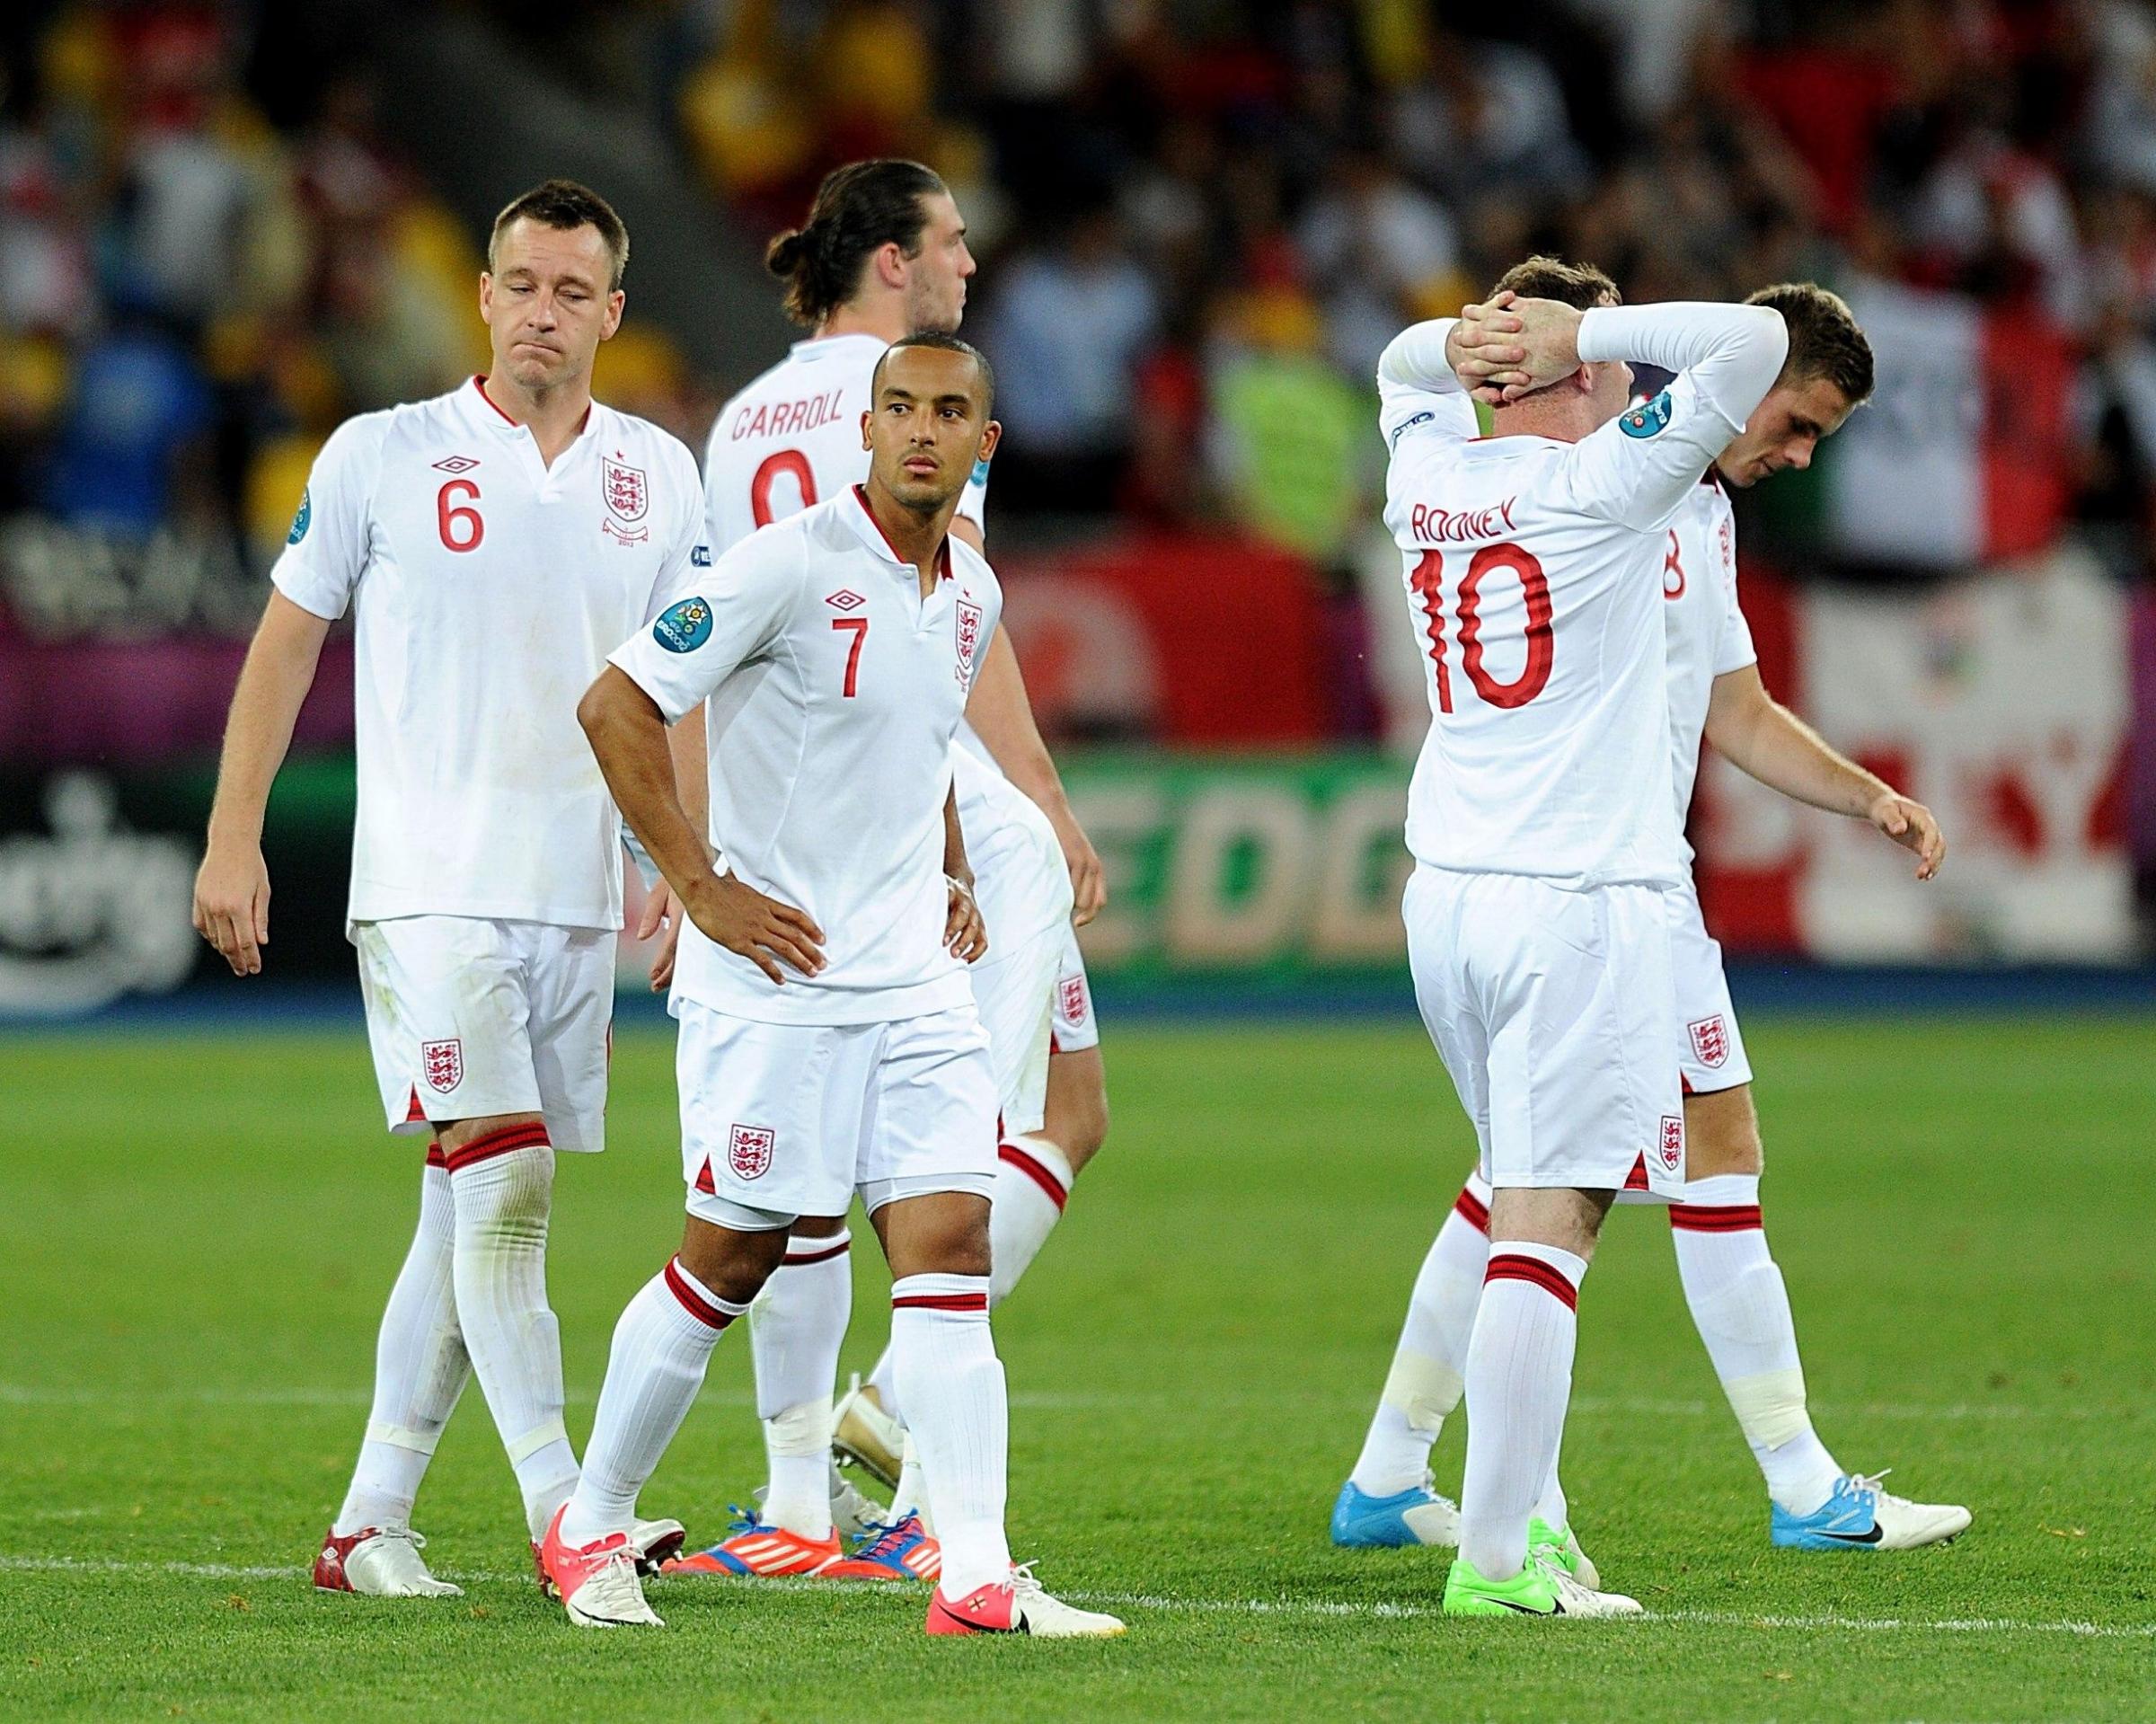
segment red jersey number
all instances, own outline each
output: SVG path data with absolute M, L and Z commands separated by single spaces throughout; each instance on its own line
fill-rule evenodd
M 1487 544 L 1475 553 L 1459 586 L 1456 606 L 1462 668 L 1484 702 L 1507 711 L 1529 703 L 1547 687 L 1554 663 L 1553 610 L 1548 583 L 1538 559 L 1516 544 Z M 1520 581 L 1526 614 L 1524 632 L 1525 662 L 1518 676 L 1508 682 L 1498 680 L 1486 667 L 1481 610 L 1483 581 L 1493 570 L 1510 570 Z M 1443 583 L 1445 564 L 1441 551 L 1426 551 L 1413 571 L 1410 582 L 1425 620 L 1440 712 L 1454 711 L 1445 649 Z
M 771 492 L 774 481 L 782 474 L 791 475 L 798 485 L 802 508 L 818 501 L 813 473 L 806 455 L 797 449 L 775 452 L 762 462 L 751 479 L 750 496 L 753 521 L 758 528 L 770 525 L 776 517 L 771 505 Z
M 854 636 L 847 656 L 842 692 L 842 698 L 853 698 L 857 696 L 859 666 L 869 627 L 869 619 L 865 617 L 833 619 L 831 625 L 835 631 L 852 631 Z
M 437 495 L 437 525 L 442 544 L 451 552 L 464 553 L 476 549 L 484 538 L 484 522 L 476 509 L 467 505 L 480 500 L 481 493 L 476 482 L 459 478 L 445 482 Z

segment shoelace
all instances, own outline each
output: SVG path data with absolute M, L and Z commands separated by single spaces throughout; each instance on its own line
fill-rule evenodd
M 1012 1569 L 1010 1584 L 1015 1598 L 1020 1600 L 1045 1596 L 1045 1587 L 1033 1574 L 1031 1562 L 1021 1564 L 1014 1563 Z
M 1849 1475 L 1848 1483 L 1852 1494 L 1869 1497 L 1875 1500 L 1888 1494 L 1883 1490 L 1883 1481 L 1893 1470 L 1889 1466 L 1875 1475 Z
M 426 1538 L 409 1527 L 379 1528 L 376 1535 L 384 1539 L 392 1539 L 407 1543 L 416 1550 L 425 1548 L 427 1542 Z
M 756 1508 L 744 1508 L 740 1505 L 729 1503 L 728 1511 L 732 1517 L 729 1528 L 729 1534 L 738 1534 L 764 1529 Z
M 906 1544 L 921 1535 L 917 1516 L 908 1516 L 898 1521 L 880 1524 L 867 1529 L 856 1535 L 856 1556 L 862 1560 L 876 1560 L 894 1556 Z

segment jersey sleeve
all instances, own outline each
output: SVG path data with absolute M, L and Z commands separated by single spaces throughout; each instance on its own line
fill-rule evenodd
M 985 535 L 985 497 L 990 471 L 990 462 L 985 458 L 976 461 L 956 510 L 957 517 L 969 520 Z
M 736 668 L 765 654 L 780 634 L 800 588 L 800 536 L 766 534 L 747 540 L 704 570 L 696 590 L 669 602 L 653 622 L 609 655 L 607 661 L 620 668 L 653 700 L 671 725 L 711 694 Z
M 1380 429 L 1389 449 L 1397 447 L 1403 436 L 1412 433 L 1454 441 L 1471 440 L 1481 434 L 1473 400 L 1445 358 L 1445 343 L 1458 319 L 1437 319 L 1413 325 L 1394 339 L 1381 357 L 1377 374 L 1380 399 Z
M 1666 526 L 1717 457 L 1738 433 L 1774 382 L 1787 352 L 1787 332 L 1779 313 L 1764 307 L 1683 303 L 1630 308 L 1600 308 L 1586 314 L 1577 343 L 1583 361 L 1635 358 L 1678 373 L 1672 384 L 1652 401 L 1636 404 L 1571 446 L 1560 468 L 1574 508 L 1590 517 L 1649 533 Z
M 331 621 L 343 616 L 366 566 L 369 550 L 372 505 L 388 420 L 387 414 L 369 414 L 348 420 L 334 432 L 315 458 L 284 549 L 270 571 L 273 587 L 293 603 L 319 618 Z
M 677 505 L 676 524 L 666 547 L 646 609 L 645 622 L 651 623 L 672 604 L 693 595 L 712 562 L 704 492 L 694 461 L 685 447 L 676 444 L 673 450 L 679 476 L 669 488 L 683 500 Z

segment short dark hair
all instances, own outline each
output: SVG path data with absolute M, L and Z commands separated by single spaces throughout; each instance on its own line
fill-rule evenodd
M 1793 382 L 1824 380 L 1833 385 L 1853 406 L 1866 401 L 1874 390 L 1875 375 L 1873 352 L 1849 305 L 1840 296 L 1815 283 L 1786 283 L 1769 287 L 1749 296 L 1745 304 L 1770 307 L 1780 313 L 1787 328 L 1789 347 L 1780 378 Z
M 1621 296 L 1611 277 L 1590 262 L 1568 263 L 1551 256 L 1537 254 L 1511 268 L 1492 286 L 1491 296 L 1509 291 L 1520 297 L 1553 300 L 1583 311 L 1621 303 Z
M 959 353 L 969 358 L 975 364 L 985 397 L 983 406 L 983 420 L 992 417 L 995 393 L 995 378 L 992 365 L 981 349 L 956 335 L 941 332 L 924 332 L 906 337 L 891 344 L 879 359 L 871 377 L 871 404 L 879 387 L 882 370 L 892 354 L 907 348 L 925 348 Z
M 503 233 L 517 221 L 529 219 L 552 229 L 569 232 L 588 225 L 596 229 L 609 253 L 611 264 L 610 291 L 621 288 L 629 255 L 629 237 L 624 225 L 612 207 L 597 193 L 577 182 L 564 179 L 550 179 L 510 201 L 495 218 L 488 243 L 489 266 L 491 270 Z
M 786 283 L 785 310 L 796 323 L 812 329 L 854 296 L 865 261 L 884 244 L 895 243 L 907 258 L 920 253 L 927 216 L 923 200 L 948 190 L 938 174 L 917 162 L 885 157 L 850 164 L 829 173 L 819 186 L 805 225 L 779 234 L 768 244 L 765 261 L 770 272 Z

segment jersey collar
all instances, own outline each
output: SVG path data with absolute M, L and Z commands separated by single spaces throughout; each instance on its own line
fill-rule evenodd
M 526 428 L 509 417 L 486 391 L 487 376 L 476 373 L 470 378 L 468 387 L 460 393 L 467 411 L 479 421 L 491 427 L 498 434 L 513 436 L 526 433 Z M 578 429 L 577 438 L 580 438 L 590 429 L 600 405 L 595 399 L 588 403 L 584 420 Z
M 857 483 L 849 489 L 844 514 L 856 535 L 865 545 L 890 565 L 912 571 L 916 566 L 900 555 L 869 508 L 864 487 Z M 938 555 L 938 580 L 952 579 L 950 537 L 947 532 Z

